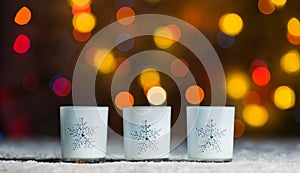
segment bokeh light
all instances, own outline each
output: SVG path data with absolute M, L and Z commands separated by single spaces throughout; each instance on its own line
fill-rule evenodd
M 236 73 L 238 74 L 233 74 L 228 77 L 227 82 L 227 93 L 231 98 L 238 99 L 242 98 L 247 92 L 249 87 L 248 81 L 246 77 L 242 74 L 240 73 Z
M 129 34 L 127 33 L 123 33 L 119 35 L 118 36 L 116 39 L 117 48 L 120 50 L 125 52 L 131 50 L 134 46 L 135 42 L 134 38 Z
M 123 25 L 129 25 L 134 21 L 135 17 L 135 11 L 130 7 L 123 7 L 119 9 L 116 14 L 116 18 L 119 23 Z M 127 19 L 124 19 L 125 18 Z M 125 20 L 122 20 L 123 19 Z
M 193 105 L 200 104 L 202 102 L 205 96 L 204 90 L 199 86 L 195 85 L 193 85 L 189 87 L 188 88 L 185 93 L 185 97 L 187 101 L 191 104 L 195 104 Z
M 294 90 L 287 86 L 281 86 L 277 88 L 276 89 L 274 93 L 274 98 L 273 96 L 274 103 L 276 107 L 282 110 L 285 110 L 291 108 L 295 105 L 295 94 Z
M 235 37 L 233 36 L 228 35 L 223 33 L 223 32 L 220 31 L 217 35 L 217 39 L 216 39 L 218 44 L 219 44 L 220 47 L 225 48 L 229 48 L 233 46 L 235 42 Z
M 253 60 L 250 66 L 249 70 L 252 72 L 254 72 L 252 71 L 258 67 L 263 67 L 268 68 L 268 64 L 266 63 L 267 62 L 261 59 L 256 59 L 254 60 Z
M 266 67 L 258 67 L 254 69 L 252 73 L 252 79 L 255 84 L 259 86 L 264 86 L 268 84 L 271 78 L 271 75 L 269 71 Z
M 25 6 L 23 6 L 17 13 L 15 16 L 14 20 L 16 24 L 22 25 L 26 25 L 31 19 L 31 12 L 29 8 Z
M 59 78 L 62 78 L 63 76 L 59 74 L 58 74 L 54 76 L 50 79 L 49 86 L 50 89 L 53 90 L 53 85 L 55 81 Z
M 300 56 L 299 52 L 295 49 L 288 51 L 287 53 L 282 56 L 280 63 L 282 69 L 287 73 L 298 73 L 300 69 Z
M 134 98 L 131 93 L 130 93 L 126 91 L 122 91 L 124 92 L 120 92 L 116 95 L 115 100 L 115 104 L 118 108 L 118 109 L 122 110 L 125 107 L 133 106 L 134 104 Z
M 91 13 L 91 8 L 89 4 L 88 4 L 84 6 L 82 6 L 74 5 L 72 8 L 72 13 L 74 16 L 78 14 L 79 13 Z
M 122 57 L 118 58 L 116 60 L 116 75 L 123 77 L 128 75 L 131 69 L 131 64 L 129 60 L 126 60 L 126 58 Z M 119 68 L 120 65 L 122 65 L 122 68 Z
M 27 52 L 30 48 L 31 44 L 30 39 L 24 34 L 20 34 L 16 39 L 14 43 L 13 49 L 16 53 L 23 54 Z
M 243 26 L 243 21 L 241 17 L 238 14 L 234 13 L 227 13 L 222 16 L 219 21 L 219 26 L 222 32 L 226 34 L 231 36 L 235 36 L 239 34 L 242 30 Z
M 75 40 L 79 41 L 80 42 L 85 42 L 85 41 L 89 40 L 89 39 L 91 36 L 91 32 L 83 33 L 82 33 L 78 31 L 74 28 L 73 31 L 73 33 L 72 33 Z
M 176 59 L 172 61 L 170 68 L 171 73 L 177 77 L 183 77 L 188 73 L 189 69 L 189 63 L 184 59 Z
M 77 13 L 73 18 L 72 22 L 75 29 L 80 32 L 85 33 L 91 32 L 94 27 L 95 27 L 96 23 L 96 19 L 94 15 L 90 13 Z
M 291 34 L 287 31 L 286 38 L 287 36 L 287 39 L 291 44 L 296 45 L 300 45 L 300 36 L 295 36 Z
M 80 7 L 85 6 L 86 6 L 91 4 L 91 0 L 71 0 L 71 4 L 72 8 L 74 6 L 82 6 Z
M 166 92 L 162 87 L 158 86 L 153 86 L 155 87 L 150 88 L 147 93 L 147 98 L 150 104 L 155 105 L 162 105 L 166 100 L 167 96 Z
M 248 91 L 246 95 L 245 93 L 245 97 L 244 95 L 242 102 L 243 100 L 243 105 L 245 106 L 250 104 L 254 104 L 259 105 L 261 101 L 260 95 L 256 92 L 254 91 L 249 91 L 249 93 Z
M 147 84 L 149 87 L 149 84 L 154 83 L 160 83 L 160 77 L 158 72 L 154 69 L 146 69 L 140 74 L 139 78 L 139 82 L 142 88 L 144 88 Z
M 300 36 L 300 23 L 298 19 L 294 17 L 292 18 L 288 21 L 288 23 L 287 28 L 289 33 L 292 35 L 297 37 Z
M 99 71 L 105 74 L 106 74 L 110 73 L 114 71 L 116 67 L 116 61 L 113 52 L 111 52 L 107 49 L 97 49 L 97 50 L 94 55 L 94 62 L 95 66 L 99 68 Z M 99 65 L 100 63 L 100 67 Z
M 172 39 L 175 39 L 173 40 L 178 41 L 181 37 L 181 30 L 178 26 L 174 24 L 169 24 L 171 25 L 166 25 L 168 26 L 164 27 L 172 33 Z
M 162 49 L 166 49 L 172 46 L 175 41 L 175 39 L 171 30 L 169 29 L 171 28 L 165 27 L 157 27 L 155 30 L 153 35 L 154 41 L 157 47 L 161 48 Z
M 287 1 L 288 0 L 271 0 L 271 1 L 276 7 L 280 8 L 284 6 L 285 6 L 285 5 Z
M 33 91 L 37 89 L 39 87 L 40 83 L 40 79 L 38 75 L 32 72 L 30 72 L 26 73 L 23 77 L 23 79 L 22 83 L 24 88 L 29 91 Z
M 272 0 L 259 0 L 258 3 L 258 7 L 259 11 L 263 14 L 268 15 L 272 14 L 276 9 L 275 6 L 271 1 Z
M 235 119 L 234 124 L 234 137 L 237 138 L 241 137 L 244 133 L 245 131 L 245 125 L 243 121 L 238 119 Z
M 245 106 L 245 107 L 243 111 L 243 118 L 246 123 L 251 126 L 256 127 L 260 127 L 264 126 L 267 122 L 269 117 L 268 112 L 263 106 L 255 105 L 256 104 L 252 104 Z
M 54 81 L 53 86 L 53 92 L 58 96 L 63 97 L 68 95 L 71 91 L 72 87 L 71 83 L 67 78 L 61 77 L 59 78 L 58 78 Z

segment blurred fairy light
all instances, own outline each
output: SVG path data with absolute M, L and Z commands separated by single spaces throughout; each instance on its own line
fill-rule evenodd
M 93 56 L 94 62 L 94 66 L 99 68 L 98 69 L 98 70 L 103 73 L 106 74 L 110 73 L 114 71 L 116 67 L 116 61 L 113 52 L 105 48 L 101 48 L 103 49 L 96 49 Z
M 85 33 L 91 32 L 94 27 L 95 27 L 96 23 L 96 19 L 94 15 L 90 13 L 78 13 L 73 17 L 73 21 L 72 22 L 75 29 L 80 32 Z
M 287 86 L 281 86 L 277 88 L 276 89 L 274 92 L 273 100 L 276 107 L 282 110 L 285 110 L 291 108 L 295 105 L 295 94 L 294 90 Z
M 91 4 L 91 0 L 70 0 L 71 6 L 82 6 L 80 7 L 85 6 L 86 6 L 90 4 Z
M 130 25 L 135 19 L 135 11 L 130 7 L 124 6 L 126 7 L 122 7 L 119 9 L 118 10 L 116 14 L 116 18 L 119 23 L 123 25 Z M 127 19 L 124 19 L 125 18 Z
M 264 86 L 268 84 L 271 78 L 271 75 L 268 69 L 269 68 L 263 67 L 258 67 L 254 69 L 252 73 L 252 79 L 255 84 L 259 86 Z
M 282 56 L 280 63 L 281 68 L 287 73 L 298 73 L 300 69 L 300 56 L 299 52 L 295 49 L 288 51 L 287 53 Z
M 234 124 L 234 137 L 237 138 L 241 137 L 244 133 L 245 131 L 245 125 L 243 121 L 238 119 L 235 119 Z
M 237 73 L 229 76 L 227 80 L 227 92 L 230 97 L 234 99 L 240 99 L 247 93 L 249 86 L 247 78 L 241 73 Z
M 264 60 L 260 59 L 256 59 L 254 60 L 253 60 L 249 68 L 250 71 L 253 72 L 253 70 L 257 68 L 258 67 L 263 67 L 268 68 L 268 65 Z
M 181 36 L 181 30 L 178 26 L 171 24 L 173 25 L 170 25 L 159 27 L 156 28 L 153 35 L 154 43 L 155 41 L 156 46 L 162 49 L 166 49 L 172 46 L 175 42 L 179 40 Z
M 269 15 L 273 13 L 276 9 L 275 6 L 271 1 L 272 0 L 259 0 L 258 3 L 258 8 L 261 13 L 265 15 Z
M 80 42 L 84 42 L 88 40 L 91 36 L 91 32 L 83 33 L 78 31 L 74 28 L 72 33 L 74 38 L 75 39 Z
M 166 92 L 162 87 L 158 86 L 153 86 L 155 87 L 150 88 L 147 93 L 147 98 L 150 104 L 153 105 L 161 105 L 166 102 L 167 96 Z
M 260 95 L 256 92 L 254 91 L 251 91 L 247 92 L 244 96 L 242 100 L 244 106 L 251 104 L 254 104 L 259 105 L 261 101 Z
M 26 25 L 31 19 L 31 12 L 29 8 L 25 6 L 23 6 L 16 14 L 14 20 L 16 24 L 21 25 Z
M 116 59 L 116 69 L 117 67 L 116 75 L 123 77 L 128 75 L 131 70 L 131 65 L 130 61 L 126 61 L 126 58 L 122 57 L 120 57 Z M 122 68 L 119 68 L 120 65 L 122 65 Z
M 216 40 L 220 47 L 225 48 L 229 48 L 233 46 L 235 42 L 235 37 L 233 36 L 228 35 L 223 33 L 223 32 L 220 31 L 217 35 L 217 36 Z
M 246 106 L 245 107 L 243 111 L 243 118 L 245 122 L 251 126 L 257 127 L 261 127 L 265 125 L 267 123 L 269 116 L 267 110 L 263 106 L 252 104 Z
M 287 1 L 288 0 L 271 0 L 271 1 L 276 7 L 280 8 L 284 6 L 285 6 L 285 5 Z
M 177 77 L 183 77 L 188 73 L 189 69 L 189 63 L 184 59 L 176 59 L 172 61 L 170 68 L 171 73 Z
M 80 6 L 76 5 L 72 6 L 72 13 L 74 16 L 79 13 L 91 13 L 91 8 L 89 4 L 88 4 L 84 6 Z
M 234 13 L 227 13 L 222 16 L 219 21 L 219 26 L 222 32 L 226 34 L 231 36 L 235 36 L 239 34 L 242 31 L 243 27 L 243 21 L 241 17 L 238 14 Z
M 52 88 L 53 92 L 58 96 L 63 97 L 69 95 L 70 91 L 71 93 L 72 85 L 71 83 L 67 78 L 63 77 L 59 77 L 55 79 L 53 83 Z
M 298 37 L 300 36 L 300 23 L 298 19 L 294 17 L 292 18 L 288 21 L 287 28 L 288 32 L 292 35 Z
M 13 49 L 16 53 L 23 54 L 25 53 L 30 49 L 31 45 L 30 39 L 24 34 L 20 34 L 16 39 L 13 46 Z
M 295 36 L 291 34 L 287 31 L 286 38 L 287 36 L 287 39 L 291 44 L 296 45 L 300 45 L 300 36 Z
M 193 105 L 200 104 L 204 99 L 205 95 L 204 91 L 201 87 L 196 85 L 191 85 L 193 86 L 188 87 L 185 93 L 185 97 L 187 101 L 191 104 L 195 104 Z
M 160 77 L 158 72 L 154 69 L 146 69 L 140 74 L 139 78 L 139 82 L 142 88 L 146 87 L 147 85 L 148 87 L 152 85 L 155 86 L 160 83 Z
M 127 33 L 123 33 L 119 35 L 118 35 L 116 39 L 117 48 L 120 50 L 125 52 L 130 50 L 134 47 L 135 41 L 133 37 L 131 35 Z
M 115 100 L 115 104 L 118 108 L 118 109 L 122 110 L 125 107 L 129 107 L 134 105 L 134 98 L 132 94 L 126 91 L 122 91 L 124 92 L 120 92 L 116 95 Z

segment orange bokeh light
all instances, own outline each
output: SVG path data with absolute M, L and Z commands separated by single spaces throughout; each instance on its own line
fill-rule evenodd
M 263 14 L 268 15 L 272 14 L 275 10 L 276 9 L 275 6 L 271 1 L 272 0 L 259 0 L 258 3 L 258 7 L 259 11 Z
M 243 100 L 243 105 L 245 106 L 249 104 L 254 104 L 259 105 L 261 101 L 261 99 L 258 93 L 254 91 L 248 91 L 250 92 L 246 92 L 248 93 L 244 96 L 242 102 Z
M 135 13 L 133 9 L 129 7 L 123 7 L 119 9 L 116 14 L 116 18 L 119 23 L 123 25 L 129 25 L 134 21 L 135 17 Z M 125 18 L 127 19 L 124 19 Z M 123 19 L 125 20 L 122 20 Z
M 131 93 L 127 92 L 119 92 L 115 98 L 115 104 L 118 108 L 118 109 L 122 110 L 125 107 L 133 106 L 134 102 L 134 98 Z
M 204 96 L 204 92 L 202 88 L 196 85 L 192 85 L 194 86 L 191 86 L 186 90 L 185 95 L 187 101 L 191 104 L 199 104 L 203 101 L 205 94 Z
M 91 8 L 89 4 L 87 4 L 84 6 L 74 5 L 72 8 L 72 13 L 75 17 L 76 14 L 84 12 L 85 13 L 91 13 Z
M 89 39 L 91 36 L 91 32 L 83 33 L 82 33 L 78 31 L 74 28 L 73 31 L 73 35 L 74 39 L 80 42 L 84 42 L 88 40 L 89 40 Z
M 258 67 L 254 69 L 252 73 L 252 79 L 255 84 L 259 86 L 264 86 L 268 84 L 271 78 L 271 75 L 268 69 L 264 67 Z
M 15 16 L 14 20 L 15 22 L 16 23 L 20 25 L 26 25 L 31 19 L 31 12 L 29 8 L 25 6 L 23 7 L 19 10 Z
M 291 44 L 296 45 L 300 45 L 300 36 L 295 36 L 291 34 L 287 31 L 287 39 Z
M 245 126 L 244 122 L 238 119 L 235 119 L 234 126 L 234 137 L 236 138 L 240 137 L 244 134 L 245 130 Z

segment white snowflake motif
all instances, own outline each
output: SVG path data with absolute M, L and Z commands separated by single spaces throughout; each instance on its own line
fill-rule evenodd
M 95 142 L 93 138 L 96 132 L 96 129 L 99 127 L 88 126 L 87 122 L 82 118 L 80 118 L 78 123 L 75 123 L 73 127 L 66 128 L 69 130 L 69 134 L 73 139 L 73 143 L 74 147 L 73 150 L 75 150 L 81 148 L 92 148 L 95 146 Z
M 212 118 L 209 123 L 204 127 L 200 128 L 196 128 L 196 129 L 198 132 L 198 136 L 200 137 L 199 142 L 199 147 L 203 148 L 202 149 L 202 152 L 204 152 L 208 150 L 213 150 L 217 152 L 221 152 L 222 150 L 222 146 L 221 139 L 224 135 L 225 136 L 226 129 L 220 129 L 216 127 L 216 122 L 215 124 Z
M 133 136 L 133 139 L 138 141 L 138 153 L 141 154 L 149 150 L 153 150 L 154 151 L 158 149 L 157 145 L 158 145 L 156 140 L 160 135 L 160 133 L 161 129 L 155 129 L 157 128 L 152 129 L 150 124 L 148 124 L 147 120 L 145 120 L 143 125 L 139 126 L 141 127 L 141 130 L 138 130 L 130 133 L 131 136 Z

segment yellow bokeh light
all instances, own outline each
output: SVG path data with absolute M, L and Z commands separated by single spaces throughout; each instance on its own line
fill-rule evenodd
M 300 23 L 298 19 L 294 17 L 290 19 L 287 26 L 288 32 L 292 35 L 297 37 L 300 36 Z
M 287 73 L 295 73 L 299 72 L 300 68 L 300 55 L 298 51 L 294 49 L 295 50 L 291 50 L 285 54 L 283 56 L 281 59 L 280 64 L 282 69 Z
M 229 77 L 227 80 L 227 92 L 229 96 L 235 99 L 239 99 L 241 98 L 247 93 L 248 89 L 248 81 L 246 77 L 242 74 L 234 74 L 230 76 Z
M 84 13 L 79 13 L 74 16 L 72 22 L 75 29 L 80 32 L 85 33 L 91 32 L 91 30 L 95 27 L 96 23 L 96 19 L 95 16 L 90 13 L 88 13 L 82 12 Z
M 155 105 L 162 105 L 166 100 L 167 96 L 166 92 L 163 88 L 159 86 L 155 86 L 155 87 L 150 88 L 147 94 L 147 98 L 150 104 Z
M 275 6 L 280 8 L 281 7 L 282 7 L 286 4 L 287 0 L 271 0 L 271 1 Z
M 234 36 L 238 35 L 241 31 L 243 27 L 243 21 L 241 17 L 238 14 L 234 13 L 229 13 L 222 16 L 219 21 L 219 26 L 222 32 L 228 35 Z
M 160 83 L 160 78 L 159 74 L 156 70 L 152 69 L 147 69 L 143 71 L 140 76 L 139 79 L 140 84 L 143 89 L 145 86 L 149 86 L 149 82 L 150 84 L 154 83 L 155 84 Z
M 91 0 L 70 0 L 71 2 L 70 1 L 71 6 L 85 6 L 91 4 Z
M 243 111 L 243 118 L 246 123 L 250 125 L 255 127 L 259 127 L 263 126 L 267 123 L 269 116 L 267 110 L 262 106 L 257 105 L 253 104 L 250 104 L 245 107 Z
M 167 27 L 159 27 L 155 29 L 153 37 L 154 37 L 154 41 L 157 47 L 161 48 L 162 49 L 166 49 L 170 47 L 175 42 L 175 38 L 174 37 L 171 29 Z
M 112 52 L 111 52 L 107 49 L 97 49 L 94 54 L 94 65 L 99 68 L 99 71 L 106 74 L 110 73 L 114 71 L 116 67 L 116 61 Z
M 277 88 L 274 93 L 274 103 L 276 107 L 282 110 L 288 109 L 293 107 L 295 104 L 295 94 L 294 90 L 287 86 L 281 86 Z

